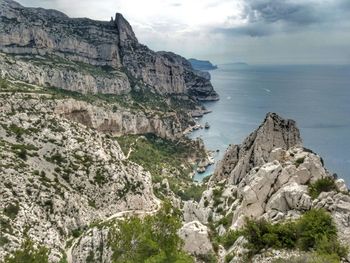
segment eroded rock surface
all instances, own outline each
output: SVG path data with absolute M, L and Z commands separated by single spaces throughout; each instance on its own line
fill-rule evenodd
M 294 146 L 301 145 L 300 133 L 296 126 L 295 122 L 292 120 L 285 120 L 273 113 L 269 113 L 260 127 L 248 136 L 241 145 L 232 145 L 227 149 L 223 158 L 216 168 L 212 181 L 214 182 L 218 182 L 223 179 L 227 179 L 229 183 L 238 184 L 243 178 L 253 167 L 260 166 L 268 162 L 273 149 L 280 148 L 286 150 Z
M 68 120 L 53 113 L 50 107 L 50 97 L 24 94 L 20 95 L 2 94 L 0 102 L 0 139 L 1 159 L 0 170 L 1 200 L 0 209 L 2 222 L 6 222 L 7 227 L 2 230 L 2 235 L 9 241 L 0 248 L 0 258 L 19 248 L 26 235 L 35 242 L 41 243 L 50 248 L 50 260 L 55 263 L 60 259 L 65 248 L 65 243 L 74 231 L 80 231 L 96 220 L 103 220 L 123 211 L 152 211 L 158 207 L 152 188 L 151 175 L 141 167 L 127 160 L 120 148 L 117 141 L 85 126 Z
M 179 236 L 183 239 L 185 243 L 184 246 L 184 250 L 191 254 L 196 256 L 203 255 L 207 255 L 211 253 L 213 253 L 213 248 L 209 238 L 208 229 L 205 225 L 202 224 L 198 221 L 193 221 L 183 225 L 183 226 L 179 231 Z

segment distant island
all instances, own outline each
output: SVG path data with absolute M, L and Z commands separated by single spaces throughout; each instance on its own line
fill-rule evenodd
M 244 62 L 235 62 L 231 64 L 233 65 L 237 65 L 244 66 L 248 66 L 248 64 Z
M 197 70 L 205 70 L 203 71 L 210 70 L 214 70 L 218 68 L 217 66 L 212 64 L 210 61 L 206 60 L 199 60 L 192 58 L 188 59 L 188 60 L 191 64 L 194 69 Z

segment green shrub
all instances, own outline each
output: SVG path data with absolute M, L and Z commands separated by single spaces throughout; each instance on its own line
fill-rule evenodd
M 222 225 L 226 228 L 230 226 L 232 222 L 233 217 L 233 213 L 229 213 L 229 214 L 225 216 L 221 219 L 219 220 L 218 225 Z
M 10 242 L 10 241 L 6 236 L 2 235 L 0 237 L 0 247 L 2 247 Z
M 27 153 L 26 149 L 21 149 L 18 153 L 17 151 L 17 156 L 23 160 L 25 160 L 23 161 L 27 160 Z
M 9 255 L 5 257 L 4 262 L 5 263 L 48 263 L 48 257 L 49 251 L 46 247 L 40 246 L 36 247 L 35 249 L 34 244 L 31 240 L 27 239 L 26 239 L 19 250 L 15 251 L 12 255 L 12 256 Z
M 107 181 L 107 180 L 101 169 L 99 169 L 98 171 L 97 169 L 95 176 L 94 175 L 94 180 L 97 184 L 101 186 L 102 185 L 106 183 Z
M 264 220 L 253 221 L 247 218 L 243 233 L 248 242 L 247 246 L 252 254 L 255 254 L 266 248 L 286 249 L 291 249 L 298 248 L 303 251 L 315 251 L 319 254 L 329 255 L 334 254 L 339 258 L 345 256 L 347 253 L 347 248 L 341 246 L 337 238 L 337 233 L 335 224 L 333 222 L 330 214 L 323 210 L 311 209 L 297 220 L 292 222 L 272 224 Z
M 339 258 L 336 254 L 324 255 L 325 254 L 321 255 L 316 253 L 308 253 L 308 254 L 296 257 L 293 257 L 289 259 L 277 259 L 272 262 L 274 263 L 339 263 Z
M 3 80 L 0 76 L 0 89 L 5 89 L 5 91 L 8 87 L 8 81 L 4 79 Z
M 12 124 L 9 126 L 9 130 L 10 134 L 14 134 L 19 141 L 25 133 L 26 134 L 27 134 L 27 130 L 14 124 Z
M 215 207 L 222 203 L 223 201 L 221 199 L 222 194 L 223 190 L 220 188 L 215 188 L 213 191 L 213 206 Z
M 298 168 L 300 164 L 301 165 L 303 162 L 304 164 L 305 157 L 300 157 L 302 158 L 298 158 L 295 162 L 295 164 Z
M 14 219 L 15 219 L 19 211 L 19 204 L 17 203 L 13 204 L 8 204 L 4 209 L 4 214 L 13 220 Z
M 197 258 L 198 260 L 199 258 L 200 262 L 209 263 L 216 263 L 217 261 L 215 254 L 211 253 L 203 255 L 198 255 Z
M 225 249 L 229 249 L 235 242 L 238 238 L 239 237 L 243 235 L 242 231 L 236 230 L 229 230 L 222 236 L 218 237 L 218 242 L 222 244 L 225 248 Z
M 317 248 L 317 241 L 325 237 L 330 240 L 330 239 L 334 240 L 337 236 L 336 227 L 332 220 L 332 217 L 328 213 L 323 210 L 312 209 L 304 214 L 298 221 L 297 226 L 298 236 L 299 234 L 298 243 L 298 247 L 304 251 Z
M 190 200 L 194 200 L 198 202 L 199 202 L 205 189 L 206 189 L 206 186 L 193 184 L 189 186 L 189 187 L 182 191 L 178 191 L 177 195 L 178 194 L 182 200 L 186 201 Z
M 192 263 L 193 259 L 188 255 L 182 251 L 182 241 L 177 234 L 178 229 L 181 227 L 181 221 L 179 213 L 173 209 L 169 203 L 166 203 L 160 211 L 155 216 L 146 216 L 143 220 L 136 217 L 129 218 L 123 221 L 119 221 L 117 227 L 110 232 L 110 242 L 113 253 L 111 262 L 118 263 L 126 262 L 131 263 L 145 262 L 150 263 L 162 262 L 173 263 L 177 262 L 186 263 Z
M 227 263 L 232 262 L 230 261 L 234 258 L 234 254 L 232 253 L 231 253 L 225 256 L 225 263 Z
M 333 178 L 329 177 L 325 177 L 316 181 L 315 183 L 309 185 L 309 192 L 310 196 L 314 199 L 318 197 L 321 192 L 325 192 L 336 191 L 337 189 Z
M 74 238 L 78 238 L 82 233 L 82 230 L 78 228 L 73 230 L 72 231 L 72 235 Z
M 52 157 L 47 158 L 47 160 L 57 164 L 57 165 L 61 165 L 63 163 L 67 163 L 67 160 L 61 155 L 63 154 L 57 153 L 56 153 L 51 156 Z
M 189 174 L 193 169 L 189 160 L 196 156 L 203 154 L 192 142 L 186 139 L 186 140 L 178 142 L 160 138 L 152 134 L 147 134 L 142 137 L 134 135 L 127 135 L 116 138 L 124 153 L 127 155 L 131 147 L 133 149 L 128 159 L 140 165 L 150 172 L 152 176 L 153 182 L 162 182 L 163 178 L 167 178 L 169 183 L 170 188 L 174 193 L 187 200 L 192 199 L 199 200 L 201 194 L 205 187 L 195 185 L 189 175 Z M 159 198 L 163 198 L 164 192 L 164 188 L 154 190 Z

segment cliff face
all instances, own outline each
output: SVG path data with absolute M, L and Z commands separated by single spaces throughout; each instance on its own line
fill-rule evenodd
M 155 115 L 150 116 L 142 112 L 133 113 L 133 112 L 127 109 L 120 109 L 114 110 L 103 107 L 95 106 L 85 102 L 71 99 L 57 101 L 53 106 L 53 112 L 58 115 L 73 121 L 77 122 L 101 132 L 106 133 L 110 133 L 115 135 L 134 134 L 144 134 L 151 133 L 163 138 L 174 139 L 182 136 L 182 132 L 183 128 L 175 113 L 171 113 L 163 114 L 163 116 Z
M 115 19 L 109 22 L 96 21 L 84 18 L 73 19 L 57 11 L 38 8 L 25 8 L 11 0 L 0 0 L 0 51 L 9 54 L 16 55 L 17 60 L 37 58 L 41 60 L 36 69 L 30 69 L 27 64 L 17 63 L 16 67 L 21 69 L 15 76 L 37 85 L 43 83 L 61 88 L 74 90 L 82 92 L 96 92 L 120 94 L 130 91 L 130 82 L 134 87 L 140 80 L 142 85 L 155 90 L 161 94 L 186 94 L 202 100 L 214 100 L 219 98 L 208 79 L 202 77 L 194 71 L 189 63 L 182 63 L 185 59 L 170 53 L 156 53 L 139 43 L 130 25 L 121 14 L 116 14 Z M 94 70 L 106 72 L 106 68 L 110 69 L 107 73 L 108 77 L 94 74 L 77 75 L 74 70 L 69 71 L 65 66 L 63 70 L 52 69 L 47 65 L 52 60 L 52 56 L 64 60 L 64 64 L 71 62 L 71 64 L 87 67 L 85 64 L 95 66 Z M 6 63 L 2 68 L 2 75 L 14 76 L 13 68 Z M 73 83 L 81 83 L 81 86 L 69 85 Z M 66 78 L 73 80 L 65 83 Z M 30 79 L 28 75 L 35 75 Z

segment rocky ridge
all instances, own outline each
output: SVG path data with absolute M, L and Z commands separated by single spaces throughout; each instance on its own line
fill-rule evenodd
M 95 92 L 119 94 L 129 92 L 130 88 L 149 88 L 161 94 L 186 95 L 198 100 L 214 100 L 219 99 L 209 80 L 194 70 L 190 64 L 184 58 L 169 52 L 154 52 L 145 46 L 139 43 L 130 25 L 121 14 L 117 13 L 114 19 L 109 22 L 96 21 L 85 18 L 70 18 L 61 12 L 39 8 L 26 8 L 11 0 L 0 0 L 0 51 L 15 56 L 15 68 L 21 68 L 16 72 L 13 64 L 2 60 L 1 75 L 11 77 L 34 84 L 45 85 L 82 92 Z M 63 68 L 49 66 L 53 60 L 57 64 L 64 64 Z M 85 72 L 75 72 L 77 67 L 84 68 Z M 27 60 L 35 60 L 39 62 L 34 66 Z M 102 76 L 95 72 L 107 73 Z M 86 72 L 87 67 L 93 72 Z M 66 66 L 72 64 L 70 68 Z
M 260 127 L 247 137 L 241 145 L 233 145 L 228 148 L 223 159 L 210 180 L 208 189 L 204 192 L 199 203 L 192 201 L 185 202 L 184 209 L 184 219 L 187 224 L 198 221 L 204 224 L 210 224 L 214 226 L 214 232 L 221 236 L 231 229 L 241 229 L 245 223 L 245 218 L 251 218 L 256 220 L 264 219 L 270 222 L 280 222 L 297 219 L 304 213 L 313 208 L 324 208 L 330 213 L 337 227 L 339 240 L 345 245 L 350 244 L 349 236 L 350 226 L 350 197 L 343 179 L 334 178 L 324 166 L 322 158 L 310 150 L 302 147 L 300 133 L 296 126 L 294 121 L 283 119 L 274 113 L 269 113 Z M 227 249 L 219 247 L 219 254 L 222 260 L 228 255 L 236 255 L 230 262 L 241 262 L 239 255 L 246 253 L 245 242 L 241 236 L 232 247 Z M 334 182 L 335 188 L 327 192 L 322 192 L 314 200 L 310 194 L 310 185 L 325 177 Z M 288 258 L 295 254 L 288 252 L 273 252 L 282 255 L 280 258 Z M 268 256 L 262 256 L 253 258 L 253 262 L 271 262 L 262 260 Z M 193 246 L 188 250 L 194 254 L 201 252 Z M 347 260 L 350 260 L 349 254 Z

